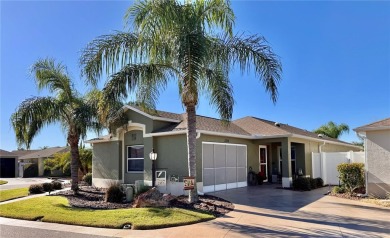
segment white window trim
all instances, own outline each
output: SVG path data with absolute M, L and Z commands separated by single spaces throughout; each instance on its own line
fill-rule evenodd
M 126 157 L 127 161 L 126 166 L 126 172 L 129 173 L 144 173 L 144 171 L 129 171 L 128 168 L 129 168 L 128 165 L 128 161 L 131 160 L 144 160 L 144 158 L 129 158 L 128 148 L 131 147 L 143 147 L 144 149 L 144 145 L 129 145 L 131 146 L 127 146 L 126 149 Z

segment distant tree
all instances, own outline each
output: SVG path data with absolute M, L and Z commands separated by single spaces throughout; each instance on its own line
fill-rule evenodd
M 343 123 L 342 123 L 338 125 L 335 123 L 331 121 L 326 124 L 313 131 L 314 133 L 318 134 L 322 134 L 328 136 L 328 137 L 338 139 L 342 134 L 346 132 L 349 133 L 349 126 Z

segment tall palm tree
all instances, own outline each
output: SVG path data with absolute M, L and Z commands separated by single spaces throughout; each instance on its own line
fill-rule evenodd
M 314 133 L 318 134 L 322 134 L 328 136 L 328 137 L 338 139 L 343 133 L 348 132 L 349 132 L 349 126 L 346 124 L 342 123 L 338 125 L 332 121 L 329 121 L 327 124 L 323 125 L 317 129 L 313 131 Z
M 67 135 L 67 142 L 71 149 L 71 174 L 72 182 L 71 189 L 77 193 L 78 187 L 78 172 L 81 162 L 79 152 L 79 141 L 86 136 L 87 130 L 92 129 L 98 132 L 102 129 L 102 125 L 99 121 L 95 101 L 86 96 L 82 97 L 75 89 L 65 66 L 60 63 L 56 63 L 54 59 L 41 59 L 34 63 L 31 69 L 31 74 L 33 75 L 39 90 L 47 88 L 54 96 L 38 97 L 34 97 L 25 99 L 11 116 L 11 120 L 16 136 L 17 141 L 19 145 L 24 144 L 29 150 L 32 141 L 44 126 L 54 123 L 60 123 Z
M 204 92 L 209 96 L 211 105 L 215 106 L 222 119 L 228 122 L 232 116 L 234 100 L 232 87 L 229 77 L 229 73 L 237 64 L 242 72 L 253 70 L 270 95 L 273 102 L 277 101 L 277 85 L 280 80 L 281 66 L 278 57 L 274 54 L 264 38 L 257 35 L 247 36 L 243 34 L 233 34 L 233 28 L 235 17 L 229 1 L 219 0 L 187 1 L 183 4 L 175 0 L 153 1 L 138 1 L 129 8 L 125 16 L 130 31 L 100 36 L 87 45 L 83 52 L 80 60 L 87 83 L 95 85 L 103 74 L 111 75 L 104 88 L 105 95 L 109 98 L 125 98 L 131 93 L 135 93 L 137 100 L 154 108 L 160 93 L 167 85 L 170 80 L 175 80 L 178 84 L 182 103 L 186 110 L 188 162 L 189 176 L 196 177 L 196 109 L 200 93 Z M 189 198 L 190 202 L 198 200 L 196 187 L 190 193 Z

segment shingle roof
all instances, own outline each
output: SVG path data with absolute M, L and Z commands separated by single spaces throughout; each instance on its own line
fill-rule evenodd
M 324 137 L 319 138 L 317 134 L 312 132 L 285 124 L 279 123 L 276 125 L 274 121 L 267 120 L 249 116 L 235 120 L 226 125 L 223 121 L 218 119 L 197 115 L 196 128 L 198 130 L 221 133 L 232 134 L 243 136 L 254 136 L 252 137 L 261 136 L 289 136 L 293 134 L 295 135 L 336 142 L 351 145 L 350 143 L 344 142 L 334 138 Z M 183 131 L 187 129 L 185 113 L 179 114 L 162 111 L 157 110 L 153 112 L 147 112 L 136 106 L 130 106 L 147 114 L 154 116 L 172 119 L 180 121 L 179 123 L 172 123 L 168 126 L 154 131 L 152 133 Z M 96 141 L 104 141 L 109 139 L 101 137 L 87 141 L 89 143 Z
M 17 155 L 16 155 L 11 152 L 4 150 L 0 149 L 0 157 L 17 157 Z
M 362 131 L 371 130 L 389 128 L 390 130 L 390 118 L 388 118 L 368 124 L 360 127 L 355 128 L 354 130 L 357 131 Z
M 67 152 L 70 150 L 69 147 L 51 147 L 53 148 L 42 149 L 44 150 L 39 150 L 35 152 L 19 157 L 19 159 L 24 159 L 41 158 L 45 158 L 52 157 L 54 154 L 59 153 Z
M 249 133 L 253 135 L 267 136 L 286 135 L 293 134 L 308 137 L 310 137 L 314 139 L 318 139 L 350 144 L 336 139 L 327 137 L 323 137 L 319 138 L 317 134 L 310 131 L 291 126 L 287 124 L 279 123 L 272 121 L 249 116 L 233 121 L 233 123 L 238 125 Z
M 39 151 L 41 150 L 13 150 L 12 153 L 20 157 L 22 156 L 26 156 L 25 155 Z
M 196 126 L 197 130 L 211 131 L 213 132 L 228 133 L 242 135 L 247 135 L 249 136 L 250 134 L 238 126 L 233 123 L 225 124 L 221 120 L 213 118 L 202 116 L 197 115 L 196 118 Z M 185 113 L 184 113 L 182 114 L 181 115 L 181 122 L 176 124 L 171 125 L 154 132 L 161 132 L 176 131 L 185 130 L 187 129 Z

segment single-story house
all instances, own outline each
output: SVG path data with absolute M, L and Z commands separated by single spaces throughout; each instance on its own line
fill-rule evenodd
M 19 162 L 19 176 L 23 178 L 24 165 L 29 164 L 37 164 L 38 166 L 38 176 L 43 176 L 44 174 L 44 160 L 49 158 L 53 158 L 55 153 L 64 153 L 70 151 L 69 147 L 50 147 L 52 148 L 47 148 L 45 149 L 26 152 L 26 153 L 18 158 Z M 22 153 L 24 152 L 19 152 Z
M 366 191 L 368 195 L 373 195 L 377 197 L 386 197 L 390 192 L 390 118 L 389 118 L 371 123 L 354 129 L 360 137 L 364 138 L 364 142 L 366 162 L 365 166 L 366 170 Z
M 261 171 L 266 174 L 268 180 L 274 175 L 280 175 L 283 187 L 291 187 L 292 178 L 299 173 L 308 176 L 312 175 L 311 152 L 327 152 L 360 151 L 359 147 L 339 140 L 330 138 L 285 124 L 248 116 L 231 122 L 227 125 L 218 119 L 202 116 L 197 116 L 196 168 L 198 192 L 203 193 L 247 186 L 247 174 L 251 170 L 257 173 Z M 154 149 L 157 154 L 156 166 L 159 189 L 174 194 L 183 194 L 183 177 L 188 176 L 187 146 L 185 114 L 179 114 L 161 111 L 146 112 L 137 107 L 126 105 L 124 110 L 128 120 L 126 124 L 113 129 L 111 135 L 90 140 L 85 143 L 92 143 L 93 151 L 93 160 L 92 164 L 93 184 L 99 187 L 105 187 L 114 182 L 134 184 L 138 179 L 150 186 L 152 178 L 151 172 L 152 164 L 148 154 Z
M 18 177 L 18 156 L 11 152 L 4 150 L 0 149 L 0 178 L 11 178 Z

